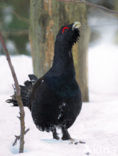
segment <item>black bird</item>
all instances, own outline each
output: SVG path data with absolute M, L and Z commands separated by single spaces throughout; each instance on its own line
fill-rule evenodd
M 71 137 L 68 132 L 68 128 L 72 126 L 75 120 L 79 114 L 82 106 L 81 93 L 80 89 L 76 81 L 75 76 L 75 72 L 72 53 L 72 48 L 74 44 L 75 43 L 76 43 L 80 35 L 79 26 L 80 28 L 80 22 L 74 22 L 73 24 L 62 26 L 58 33 L 56 37 L 54 52 L 54 57 L 52 66 L 48 72 L 42 77 L 39 79 L 34 75 L 29 75 L 30 80 L 26 81 L 24 84 L 24 86 L 20 86 L 21 90 L 21 94 L 24 106 L 28 106 L 31 111 L 32 116 L 35 124 L 38 129 L 42 131 L 48 131 L 46 132 L 52 131 L 53 137 L 53 138 L 58 139 L 59 139 L 59 137 L 56 131 L 56 127 L 61 128 L 62 132 L 62 140 L 67 140 L 71 139 Z M 12 97 L 13 98 L 6 101 L 14 104 L 14 106 L 18 106 L 15 97 L 16 92 Z

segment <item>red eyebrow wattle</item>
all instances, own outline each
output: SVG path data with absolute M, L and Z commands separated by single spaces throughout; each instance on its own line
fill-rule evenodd
M 69 29 L 70 28 L 66 26 L 66 28 L 65 26 L 62 30 L 62 32 L 63 34 L 65 29 Z

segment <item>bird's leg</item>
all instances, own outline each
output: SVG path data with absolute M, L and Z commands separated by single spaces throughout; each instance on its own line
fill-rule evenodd
M 59 136 L 58 136 L 55 126 L 52 131 L 53 137 L 54 139 L 59 140 Z
M 63 127 L 61 128 L 62 130 L 62 135 L 63 133 L 62 138 L 62 140 L 70 140 L 70 144 L 74 144 L 77 145 L 78 143 L 85 144 L 85 142 L 83 141 L 78 141 L 75 139 L 71 138 L 71 137 L 67 129 Z
M 71 140 L 72 139 L 69 133 L 66 128 L 62 127 L 62 140 Z

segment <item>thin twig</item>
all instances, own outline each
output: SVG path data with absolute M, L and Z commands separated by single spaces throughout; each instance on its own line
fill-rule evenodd
M 15 30 L 7 31 L 3 30 L 3 34 L 7 36 L 11 35 L 14 36 L 27 35 L 28 35 L 28 29 L 23 29 L 25 30 Z
M 96 4 L 91 2 L 85 1 L 85 4 L 92 7 L 98 8 L 113 14 L 117 14 L 118 16 L 118 11 L 110 9 L 106 7 Z
M 16 145 L 18 140 L 20 140 L 20 135 L 18 136 L 15 135 L 15 139 L 12 145 L 13 146 L 15 146 Z M 30 129 L 28 127 L 27 131 L 26 129 L 24 135 L 26 135 L 26 134 Z
M 24 17 L 19 15 L 14 9 L 13 11 L 14 15 L 20 20 L 22 20 L 24 22 L 29 23 L 29 20 L 28 19 Z
M 118 15 L 118 11 L 109 9 L 109 8 L 103 6 L 90 2 L 89 2 L 85 0 L 59 0 L 57 1 L 68 2 L 81 3 L 83 3 L 87 5 L 88 6 L 98 8 L 102 10 L 106 11 L 110 13 Z
M 20 15 L 14 10 L 12 10 L 13 13 L 17 18 L 18 19 L 24 22 L 29 23 L 29 22 L 28 18 L 24 17 Z M 5 4 L 1 4 L 0 2 L 0 8 L 4 8 L 9 7 L 9 5 L 4 3 Z

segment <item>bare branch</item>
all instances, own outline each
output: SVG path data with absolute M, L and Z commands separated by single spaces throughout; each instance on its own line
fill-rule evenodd
M 1 33 L 0 34 L 0 40 L 4 51 L 6 55 L 7 61 L 8 59 L 8 64 L 9 64 L 12 75 L 14 80 L 16 89 L 17 95 L 20 95 L 20 89 L 16 75 L 12 64 L 11 61 L 9 54 L 4 41 Z
M 14 36 L 27 35 L 28 35 L 28 29 L 23 29 L 25 30 L 14 30 L 8 31 L 2 30 L 3 34 L 7 36 L 11 35 Z
M 20 136 L 16 136 L 15 134 L 15 140 L 13 144 L 11 145 L 14 146 L 15 146 L 17 142 L 20 138 Z
M 14 15 L 20 20 L 25 21 L 23 22 L 29 23 L 29 20 L 27 18 L 20 16 L 14 9 L 13 11 Z
M 112 10 L 103 6 L 89 2 L 85 1 L 85 4 L 89 6 L 98 8 L 113 14 L 117 14 L 118 16 L 118 11 L 114 10 Z
M 12 75 L 12 76 L 14 80 L 16 92 L 16 99 L 19 106 L 20 112 L 20 129 L 21 127 L 20 132 L 20 142 L 19 153 L 23 153 L 24 149 L 24 141 L 25 127 L 24 115 L 25 116 L 24 108 L 21 97 L 20 89 L 18 81 L 16 75 L 15 71 L 11 62 L 11 60 L 7 49 L 2 35 L 0 32 L 0 40 L 4 51 L 9 65 Z M 16 138 L 18 138 L 17 136 Z
M 89 2 L 85 0 L 59 0 L 57 1 L 68 2 L 81 3 L 83 3 L 87 5 L 88 6 L 97 8 L 108 12 L 114 14 L 118 15 L 118 11 L 109 9 L 109 8 L 103 6 L 90 2 Z

